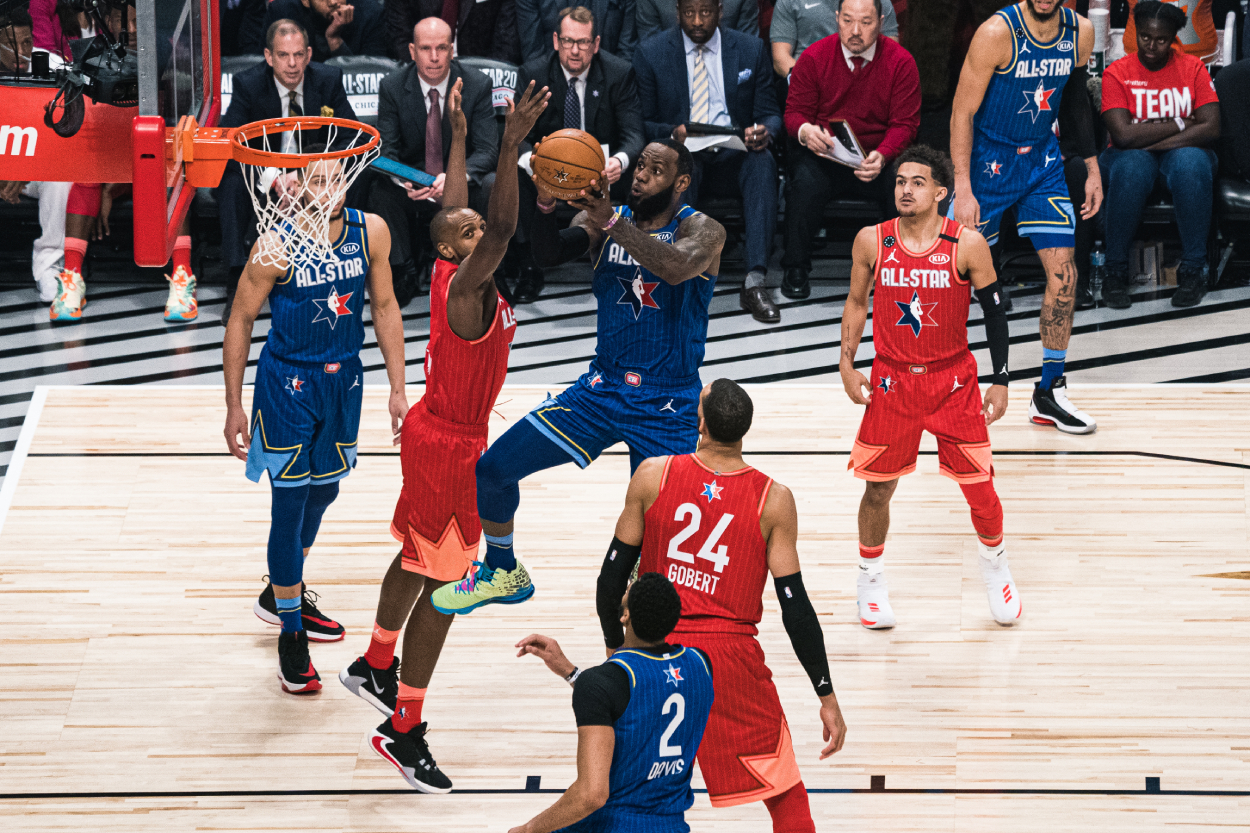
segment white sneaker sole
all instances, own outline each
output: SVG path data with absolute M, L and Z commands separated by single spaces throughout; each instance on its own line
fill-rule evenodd
M 1066 425 L 1040 413 L 1031 402 L 1029 410 L 1029 416 L 1032 423 L 1040 426 L 1053 427 L 1064 433 L 1078 435 L 1093 434 L 1097 429 L 1097 424 L 1077 426 Z
M 257 600 L 254 604 L 253 611 L 257 617 L 267 624 L 274 626 L 281 627 L 282 623 L 280 617 L 267 611 Z M 321 643 L 342 641 L 345 637 L 345 633 L 337 636 L 330 637 L 320 636 L 308 630 L 308 638 L 310 642 L 321 642 Z
M 387 717 L 393 716 L 393 710 L 389 708 L 370 692 L 365 685 L 367 681 L 362 678 L 349 674 L 348 669 L 344 668 L 339 673 L 338 677 L 341 683 L 353 694 L 371 705 Z
M 393 766 L 410 786 L 421 793 L 430 794 L 446 794 L 451 792 L 451 788 L 438 788 L 421 782 L 415 778 L 413 774 L 386 751 L 386 741 L 391 741 L 386 736 L 375 730 L 370 732 L 369 745 L 374 752 Z

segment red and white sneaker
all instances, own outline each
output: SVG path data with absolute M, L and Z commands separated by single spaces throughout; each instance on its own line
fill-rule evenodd
M 979 560 L 981 573 L 986 586 L 991 613 L 996 622 L 1002 625 L 1012 625 L 1022 616 L 1022 604 L 1019 593 L 1012 578 L 1005 553 L 993 558 L 985 556 L 986 551 L 983 546 Z
M 343 626 L 319 610 L 316 605 L 319 596 L 305 586 L 301 603 L 302 627 L 308 635 L 308 639 L 314 642 L 334 642 L 345 638 L 345 630 Z M 280 627 L 282 622 L 277 609 L 273 588 L 268 576 L 264 576 L 266 586 L 255 603 L 253 609 L 256 616 L 266 623 Z
M 859 619 L 863 626 L 870 629 L 887 629 L 895 626 L 896 619 L 888 598 L 888 589 L 883 571 L 869 573 L 861 568 L 857 582 L 857 592 Z
M 309 694 L 319 691 L 322 687 L 319 676 L 312 664 L 308 650 L 308 631 L 301 630 L 297 632 L 284 632 L 279 635 L 279 665 L 278 678 L 284 691 L 293 694 Z

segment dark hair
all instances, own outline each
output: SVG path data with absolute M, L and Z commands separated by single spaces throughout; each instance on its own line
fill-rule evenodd
M 630 615 L 630 623 L 636 636 L 645 642 L 654 643 L 664 640 L 676 627 L 681 615 L 681 602 L 679 594 L 671 582 L 660 573 L 648 572 L 642 574 L 629 588 L 626 602 Z
M 297 32 L 302 36 L 306 49 L 311 46 L 309 35 L 306 29 L 299 22 L 289 19 L 281 19 L 276 21 L 267 29 L 265 42 L 267 50 L 272 51 L 276 37 L 282 34 L 292 34 Z
M 903 163 L 914 163 L 926 166 L 930 168 L 932 178 L 940 185 L 950 190 L 953 188 L 954 180 L 953 166 L 948 155 L 923 144 L 909 146 L 896 160 L 894 170 L 896 174 Z
M 881 0 L 873 0 L 873 4 L 876 12 L 879 18 L 883 16 L 883 10 Z M 841 4 L 839 4 L 838 10 L 840 15 L 841 8 Z
M 598 24 L 594 17 L 593 12 L 585 6 L 580 5 L 563 8 L 560 12 L 557 22 L 557 28 L 555 31 L 558 36 L 561 31 L 563 21 L 566 17 L 572 19 L 576 22 L 584 24 L 590 24 L 592 27 L 591 40 L 599 35 Z
M 733 380 L 722 378 L 712 382 L 706 396 L 703 400 L 703 415 L 709 435 L 718 442 L 731 444 L 740 441 L 750 428 L 753 416 L 753 403 L 746 391 Z
M 467 206 L 449 207 L 441 209 L 430 222 L 430 240 L 436 248 L 443 240 L 443 235 L 449 232 L 455 234 L 458 229 L 458 223 L 452 221 L 452 217 L 462 211 L 471 210 Z
M 1158 20 L 1171 29 L 1174 37 L 1187 23 L 1187 15 L 1181 8 L 1158 0 L 1140 0 L 1136 6 L 1133 13 L 1135 26 L 1139 29 L 1143 28 L 1146 22 L 1150 20 Z
M 27 9 L 21 6 L 18 6 L 11 9 L 6 13 L 0 16 L 0 28 L 33 28 L 33 20 Z
M 681 143 L 669 137 L 653 139 L 649 144 L 658 144 L 671 149 L 675 151 L 678 157 L 677 168 L 677 175 L 692 175 L 693 167 L 693 161 L 689 150 Z

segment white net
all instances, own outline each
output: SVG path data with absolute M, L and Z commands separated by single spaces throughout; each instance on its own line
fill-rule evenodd
M 279 120 L 247 133 L 247 146 L 281 149 L 277 152 L 253 153 L 240 162 L 256 214 L 259 239 L 252 262 L 285 269 L 294 261 L 333 259 L 333 242 L 329 235 L 330 224 L 341 212 L 348 189 L 380 152 L 375 131 L 357 123 L 324 123 L 320 121 Z

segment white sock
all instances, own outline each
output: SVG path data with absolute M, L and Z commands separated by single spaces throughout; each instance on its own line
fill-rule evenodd
M 758 270 L 753 270 L 746 275 L 744 282 L 744 289 L 750 289 L 756 287 L 764 287 L 766 280 L 766 274 Z
M 979 552 L 981 557 L 996 564 L 1005 553 L 1005 541 L 1000 541 L 1000 543 L 994 547 L 987 547 L 982 541 L 978 541 Z

